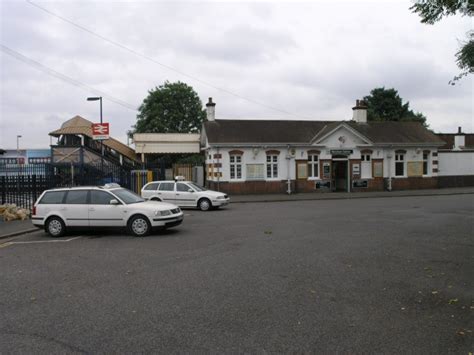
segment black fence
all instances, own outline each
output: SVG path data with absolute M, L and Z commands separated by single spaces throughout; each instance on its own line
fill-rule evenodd
M 150 180 L 165 180 L 165 168 L 164 164 L 145 165 L 138 169 L 133 170 L 129 168 L 112 164 L 64 164 L 44 163 L 27 165 L 13 164 L 0 164 L 0 204 L 15 204 L 20 207 L 31 209 L 34 203 L 44 190 L 59 187 L 84 186 L 98 186 L 110 183 L 117 183 L 121 186 L 139 193 L 142 186 Z

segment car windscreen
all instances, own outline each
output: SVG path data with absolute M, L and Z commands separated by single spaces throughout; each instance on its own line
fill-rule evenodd
M 188 183 L 189 185 L 197 191 L 199 192 L 202 191 L 206 191 L 207 189 L 201 186 L 197 185 L 193 183 Z
M 146 201 L 138 195 L 131 191 L 126 189 L 115 189 L 111 191 L 111 192 L 121 199 L 124 203 L 129 204 L 131 204 Z

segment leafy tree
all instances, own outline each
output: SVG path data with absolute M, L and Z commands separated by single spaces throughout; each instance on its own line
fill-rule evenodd
M 202 103 L 199 97 L 192 87 L 184 83 L 180 82 L 171 83 L 167 81 L 164 84 L 149 91 L 147 96 L 139 108 L 139 113 L 137 116 L 137 121 L 133 129 L 133 133 L 194 133 L 198 132 L 206 116 Z
M 418 14 L 421 18 L 421 23 L 433 24 L 441 20 L 443 17 L 453 15 L 459 13 L 463 16 L 467 16 L 472 17 L 474 13 L 474 5 L 472 4 L 472 0 L 417 0 L 409 9 Z M 467 35 L 467 41 L 463 42 L 460 49 L 456 54 L 456 62 L 461 71 L 461 73 L 453 78 L 449 83 L 453 85 L 464 76 L 474 73 L 474 31 L 470 30 Z
M 419 122 L 426 126 L 426 118 L 423 114 L 418 112 L 416 113 L 409 108 L 409 102 L 403 103 L 402 99 L 399 95 L 397 90 L 393 89 L 386 89 L 383 87 L 373 89 L 370 93 L 370 95 L 364 97 L 364 100 L 367 105 L 367 117 L 368 121 L 414 121 Z

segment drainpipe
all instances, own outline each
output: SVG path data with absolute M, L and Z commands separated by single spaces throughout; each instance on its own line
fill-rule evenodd
M 286 158 L 287 160 L 287 194 L 290 195 L 292 191 L 291 190 L 291 185 L 290 168 L 291 156 L 290 151 L 290 147 L 288 144 L 287 148 L 288 150 Z
M 389 148 L 391 149 L 387 155 L 388 163 L 388 184 L 387 189 L 388 191 L 392 191 L 392 165 L 391 161 L 392 155 L 392 147 Z
M 220 191 L 220 173 L 221 173 L 223 169 L 222 165 L 219 169 L 220 170 L 217 174 L 217 191 Z M 219 157 L 219 148 L 217 148 L 217 152 L 218 156 Z M 219 158 L 217 158 L 217 163 L 219 163 L 220 158 Z

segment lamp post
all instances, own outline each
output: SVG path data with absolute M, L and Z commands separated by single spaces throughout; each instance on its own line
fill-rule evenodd
M 20 156 L 19 141 L 21 137 L 22 139 L 22 135 L 17 135 L 17 159 L 18 165 L 20 160 Z
M 103 123 L 102 106 L 102 97 L 89 97 L 88 96 L 87 101 L 99 101 L 100 103 L 100 121 L 101 125 Z M 104 174 L 103 169 L 103 160 L 104 150 L 103 145 L 103 141 L 102 139 L 100 140 L 101 146 L 101 171 L 102 175 Z

